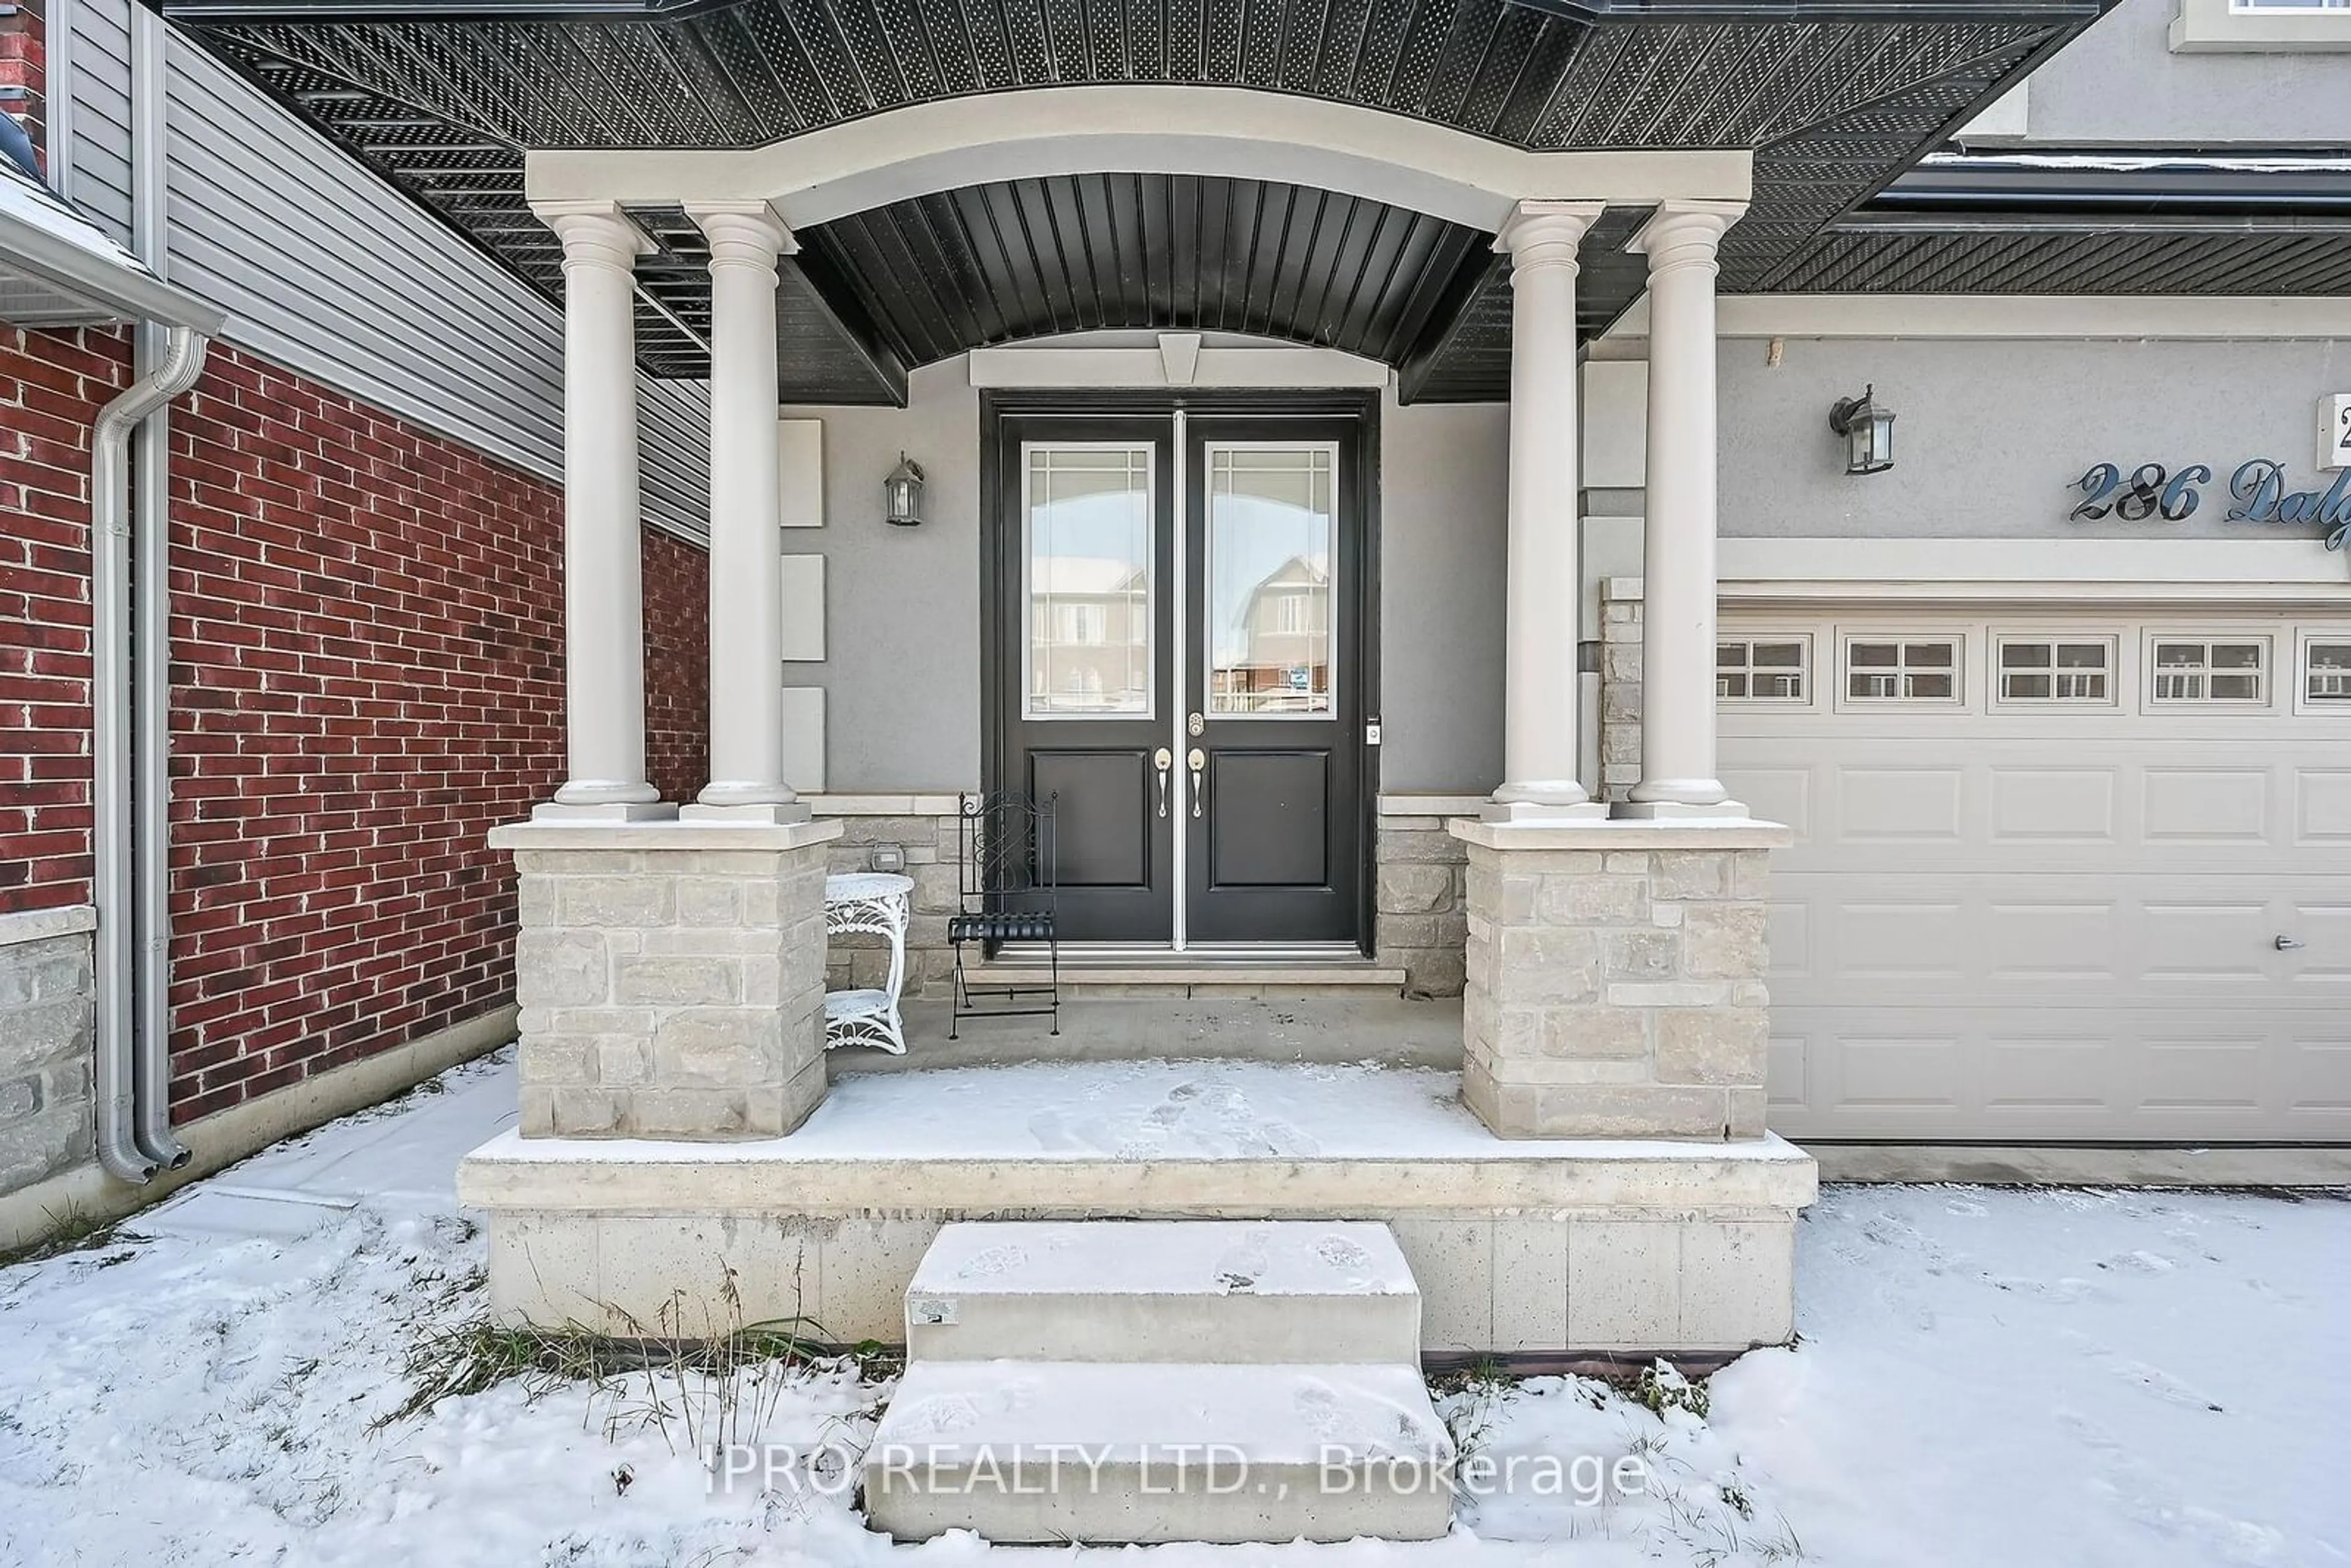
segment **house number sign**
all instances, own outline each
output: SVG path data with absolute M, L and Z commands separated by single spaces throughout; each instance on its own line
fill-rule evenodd
M 2341 549 L 2351 536 L 2351 468 L 2338 469 L 2325 489 L 2290 487 L 2284 465 L 2273 458 L 2255 458 L 2241 462 L 2219 484 L 2210 465 L 2196 462 L 2175 469 L 2153 461 L 2126 471 L 2115 463 L 2096 463 L 2067 486 L 2083 494 L 2067 516 L 2068 520 L 2182 521 L 2196 514 L 2212 491 L 2212 505 L 2226 504 L 2225 521 L 2262 524 L 2310 525 L 2325 528 L 2326 548 Z

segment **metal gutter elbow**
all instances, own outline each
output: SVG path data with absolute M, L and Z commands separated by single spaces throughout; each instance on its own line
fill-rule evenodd
M 151 1030 L 141 1039 L 131 1019 L 135 962 L 131 770 L 131 627 L 126 603 L 132 579 L 129 445 L 131 434 L 146 417 L 193 385 L 203 371 L 210 340 L 191 327 L 172 326 L 156 368 L 107 403 L 93 423 L 91 447 L 92 733 L 97 982 L 95 1088 L 98 1103 L 97 1152 L 101 1167 L 119 1179 L 143 1185 L 163 1168 L 185 1166 L 190 1153 L 169 1135 L 167 1118 L 147 1120 L 151 1137 L 143 1140 L 134 1089 L 140 1082 L 167 1082 L 169 1039 Z

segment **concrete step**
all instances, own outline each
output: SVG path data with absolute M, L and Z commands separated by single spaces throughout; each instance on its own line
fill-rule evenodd
M 1449 1530 L 1451 1442 L 1415 1365 L 1274 1365 L 914 1361 L 901 1380 L 862 1465 L 868 1521 L 900 1541 L 925 1540 L 961 1528 L 996 1543 L 1334 1541 L 1363 1537 L 1423 1541 Z
M 1416 1366 L 1421 1343 L 1418 1288 L 1386 1224 L 1362 1221 L 1089 1221 L 956 1222 L 944 1227 L 918 1266 L 906 1295 L 907 1345 L 913 1360 L 1273 1364 L 1392 1362 Z

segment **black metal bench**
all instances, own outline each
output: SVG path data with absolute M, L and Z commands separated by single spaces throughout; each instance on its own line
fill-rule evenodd
M 958 1038 L 960 1021 L 968 1017 L 1050 1016 L 1052 1034 L 1058 1035 L 1058 953 L 1055 797 L 1040 803 L 1015 791 L 964 795 L 960 813 L 959 910 L 949 918 L 947 936 L 954 951 L 950 1040 Z M 967 949 L 976 946 L 983 961 L 1009 943 L 1043 944 L 1047 959 L 1042 984 L 1008 982 L 972 986 L 967 970 Z

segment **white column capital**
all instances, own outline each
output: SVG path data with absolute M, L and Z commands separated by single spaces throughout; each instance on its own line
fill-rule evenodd
M 796 236 L 769 204 L 762 201 L 688 204 L 686 212 L 709 241 L 713 266 L 743 265 L 773 268 L 780 256 L 795 254 L 799 248 Z
M 1576 267 L 1581 239 L 1604 212 L 1607 204 L 1598 201 L 1523 200 L 1517 204 L 1495 237 L 1494 249 L 1512 256 L 1514 276 L 1533 267 L 1547 266 Z
M 564 200 L 534 204 L 531 211 L 555 233 L 562 244 L 566 269 L 577 265 L 632 271 L 636 257 L 655 253 L 659 247 L 615 201 Z
M 1720 236 L 1747 212 L 1747 204 L 1741 202 L 1690 199 L 1664 201 L 1627 244 L 1626 250 L 1648 256 L 1651 275 L 1679 267 L 1715 264 Z

